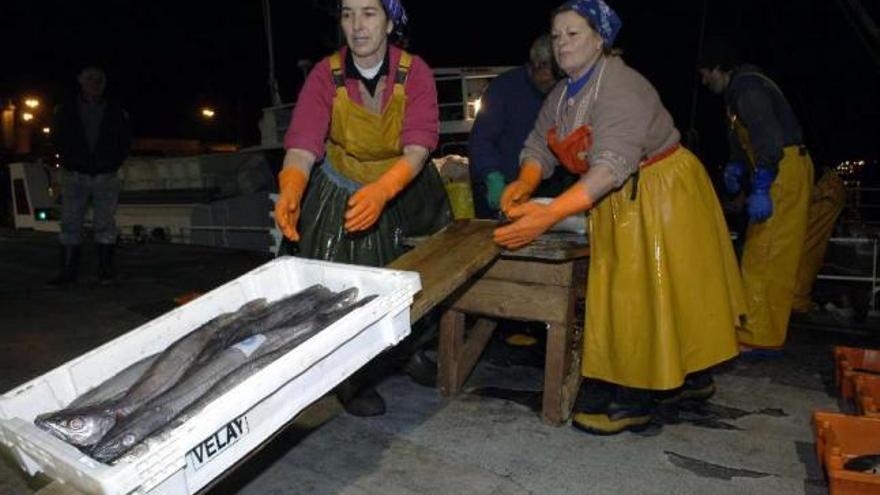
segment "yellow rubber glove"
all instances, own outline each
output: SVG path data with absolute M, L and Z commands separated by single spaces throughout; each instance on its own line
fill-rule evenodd
M 532 242 L 558 222 L 573 214 L 587 211 L 593 206 L 593 202 L 583 184 L 577 183 L 547 205 L 534 202 L 529 202 L 512 208 L 506 213 L 513 223 L 495 230 L 493 236 L 496 243 L 509 249 L 518 249 Z
M 529 199 L 542 180 L 542 169 L 540 164 L 535 161 L 527 161 L 521 165 L 518 179 L 509 184 L 504 190 L 501 197 L 501 208 L 510 219 L 509 210 L 513 207 L 526 201 Z
M 286 167 L 279 173 L 279 197 L 275 207 L 275 220 L 285 237 L 293 241 L 299 241 L 297 226 L 300 213 L 300 204 L 308 179 L 298 167 Z
M 351 196 L 348 202 L 348 209 L 345 214 L 345 229 L 350 232 L 354 232 L 366 230 L 373 226 L 378 220 L 388 201 L 395 197 L 413 179 L 412 167 L 406 158 L 401 158 L 377 180 L 362 187 Z

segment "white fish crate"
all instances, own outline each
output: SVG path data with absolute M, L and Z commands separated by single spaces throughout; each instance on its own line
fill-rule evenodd
M 395 345 L 410 333 L 410 304 L 422 285 L 416 273 L 284 257 L 272 261 L 45 374 L 0 396 L 0 443 L 10 451 L 29 475 L 42 473 L 61 482 L 71 484 L 86 493 L 109 495 L 136 494 L 192 494 L 201 489 L 267 440 L 305 408 L 386 349 Z M 374 300 L 352 312 L 241 383 L 159 441 L 148 442 L 148 449 L 129 462 L 108 467 L 34 425 L 33 420 L 40 414 L 64 408 L 77 397 L 142 358 L 161 351 L 182 336 L 223 312 L 233 311 L 252 299 L 265 298 L 271 302 L 304 289 L 318 283 L 336 291 L 357 286 L 360 297 L 378 295 Z

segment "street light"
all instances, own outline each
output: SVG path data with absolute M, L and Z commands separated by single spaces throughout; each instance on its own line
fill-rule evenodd
M 48 135 L 49 134 L 51 133 L 51 128 L 49 127 L 44 127 L 42 130 L 43 133 Z
M 214 118 L 215 116 L 215 112 L 212 108 L 208 107 L 206 107 L 201 109 L 201 113 L 202 117 L 209 120 Z
M 29 122 L 33 120 L 34 119 L 34 115 L 32 113 L 28 112 L 23 112 L 21 116 L 23 121 L 25 122 Z
M 38 98 L 29 97 L 24 100 L 24 103 L 27 108 L 34 109 L 38 108 L 40 106 L 40 102 Z

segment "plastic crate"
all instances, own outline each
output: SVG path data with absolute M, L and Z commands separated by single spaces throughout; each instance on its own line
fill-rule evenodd
M 270 437 L 309 404 L 320 398 L 382 351 L 398 343 L 410 333 L 409 306 L 422 285 L 417 273 L 339 264 L 286 257 L 272 261 L 21 386 L 0 397 L 0 443 L 10 450 L 28 474 L 42 473 L 89 493 L 109 495 L 136 494 L 185 494 L 197 492 Z M 262 297 L 272 302 L 317 283 L 336 291 L 353 286 L 359 288 L 361 297 L 375 294 L 379 297 L 352 312 L 229 391 L 132 462 L 108 467 L 33 425 L 36 415 L 66 407 L 73 399 L 143 357 L 163 350 L 172 342 L 222 312 L 235 310 L 247 301 Z M 212 438 L 232 424 L 238 425 L 236 441 L 221 442 L 207 448 Z
M 855 403 L 859 414 L 865 416 L 880 419 L 880 375 L 872 375 L 861 373 L 854 377 L 855 393 Z
M 880 453 L 880 419 L 844 415 L 836 413 L 815 412 L 813 416 L 815 431 L 817 456 L 820 464 L 824 467 L 827 476 L 831 495 L 875 495 L 880 493 L 880 475 L 845 470 L 843 467 L 846 462 L 856 456 Z
M 836 346 L 834 350 L 835 364 L 835 382 L 842 398 L 846 400 L 853 400 L 855 394 L 853 379 L 854 373 L 861 372 L 880 374 L 880 350 L 865 349 L 840 346 Z

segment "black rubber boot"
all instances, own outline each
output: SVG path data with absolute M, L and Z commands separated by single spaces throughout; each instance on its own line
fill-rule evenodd
M 611 435 L 627 431 L 638 432 L 648 429 L 652 424 L 656 410 L 656 403 L 652 391 L 627 387 L 617 386 L 615 392 L 614 397 L 605 407 L 603 412 L 592 413 L 580 412 L 576 413 L 572 419 L 572 425 L 577 429 L 588 433 L 600 435 Z
M 425 387 L 435 388 L 437 383 L 438 369 L 437 363 L 426 355 L 424 351 L 417 351 L 412 355 L 408 361 L 403 367 L 403 371 L 416 383 Z
M 603 413 L 614 396 L 616 388 L 613 384 L 589 378 L 584 378 L 579 390 L 574 407 L 574 412 L 586 413 L 590 414 L 595 413 Z
M 47 283 L 50 287 L 63 288 L 73 285 L 77 282 L 81 251 L 81 245 L 66 245 L 62 244 L 60 247 L 60 266 L 59 273 Z
M 111 244 L 97 244 L 99 265 L 98 272 L 98 282 L 102 285 L 112 285 L 116 281 L 114 263 L 115 245 Z
M 659 398 L 660 402 L 663 406 L 674 406 L 687 403 L 701 403 L 710 399 L 714 394 L 716 389 L 712 373 L 707 370 L 691 373 L 685 377 L 684 384 L 678 388 L 661 394 Z
M 371 386 L 359 386 L 356 379 L 349 378 L 337 386 L 336 393 L 338 399 L 347 413 L 358 417 L 369 417 L 383 415 L 386 411 L 385 402 L 379 393 Z

